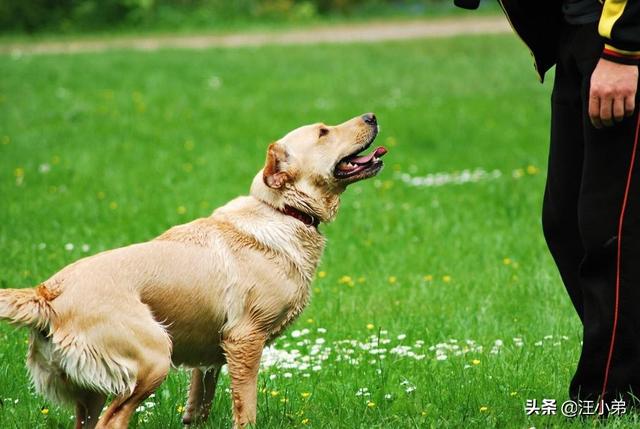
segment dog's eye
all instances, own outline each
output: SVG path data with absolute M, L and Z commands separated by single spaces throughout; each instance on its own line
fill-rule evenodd
M 319 137 L 322 137 L 328 134 L 330 129 L 322 127 L 319 129 Z

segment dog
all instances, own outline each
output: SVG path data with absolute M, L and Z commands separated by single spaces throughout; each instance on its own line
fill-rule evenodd
M 321 123 L 298 128 L 268 147 L 265 166 L 253 179 L 249 196 L 242 196 L 215 210 L 211 216 L 173 227 L 151 241 L 99 253 L 72 263 L 33 289 L 0 289 L 0 318 L 31 329 L 27 365 L 36 390 L 54 402 L 75 406 L 76 428 L 127 428 L 133 412 L 164 380 L 173 364 L 191 368 L 192 378 L 182 423 L 189 424 L 207 420 L 221 366 L 227 364 L 231 382 L 234 428 L 256 422 L 257 378 L 262 350 L 302 312 L 309 299 L 310 286 L 326 243 L 317 224 L 333 221 L 338 211 L 341 194 L 350 184 L 376 175 L 383 168 L 384 147 L 379 147 L 367 155 L 360 155 L 372 144 L 379 130 L 375 114 L 368 113 L 332 127 Z M 102 414 L 107 397 L 114 398 Z

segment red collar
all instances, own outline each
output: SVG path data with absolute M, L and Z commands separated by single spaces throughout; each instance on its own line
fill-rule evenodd
M 288 205 L 285 205 L 284 208 L 279 210 L 284 214 L 295 218 L 304 223 L 305 225 L 310 226 L 317 228 L 320 222 L 319 219 L 312 215 L 301 211 L 300 210 Z

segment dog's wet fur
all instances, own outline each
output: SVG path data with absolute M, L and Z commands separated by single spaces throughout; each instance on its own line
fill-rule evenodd
M 291 211 L 322 222 L 332 222 L 338 210 L 341 194 L 349 184 L 373 176 L 381 170 L 384 147 L 367 156 L 357 156 L 374 141 L 378 128 L 374 114 L 364 114 L 334 127 L 319 123 L 298 128 L 269 146 L 264 168 L 254 178 L 249 196 L 239 197 L 214 211 L 211 216 L 173 227 L 152 241 L 103 252 L 72 263 L 33 289 L 0 289 L 0 318 L 32 329 L 27 364 L 36 390 L 54 402 L 76 406 L 76 428 L 126 428 L 134 411 L 164 380 L 172 364 L 193 368 L 188 402 L 182 419 L 186 425 L 207 420 L 221 366 L 226 363 L 231 378 L 234 427 L 255 423 L 257 378 L 262 349 L 302 312 L 309 299 L 309 288 L 326 242 L 315 225 L 303 221 Z M 108 396 L 115 397 L 102 413 Z

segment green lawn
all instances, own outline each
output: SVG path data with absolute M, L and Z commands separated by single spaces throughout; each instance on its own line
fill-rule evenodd
M 538 85 L 528 54 L 514 36 L 487 36 L 368 45 L 337 45 L 90 54 L 0 58 L 0 287 L 32 286 L 74 260 L 100 251 L 155 237 L 170 226 L 209 214 L 214 208 L 247 191 L 252 177 L 262 164 L 268 143 L 301 124 L 319 121 L 336 123 L 366 111 L 376 111 L 382 127 L 378 142 L 390 148 L 385 169 L 376 179 L 356 184 L 345 193 L 337 221 L 321 227 L 329 240 L 309 307 L 270 353 L 293 357 L 293 363 L 268 366 L 260 375 L 259 427 L 509 428 L 601 426 L 598 421 L 524 415 L 525 399 L 555 398 L 562 403 L 579 353 L 581 329 L 543 242 L 539 219 L 547 146 L 550 84 Z M 48 403 L 30 389 L 24 363 L 28 333 L 2 324 L 0 328 L 0 428 L 71 427 L 71 412 Z M 178 428 L 186 395 L 187 375 L 178 369 L 137 416 L 135 428 Z M 227 376 L 223 376 L 208 428 L 230 427 L 231 416 Z M 630 427 L 637 418 L 612 419 L 611 427 Z M 487 174 L 465 174 L 481 167 Z

